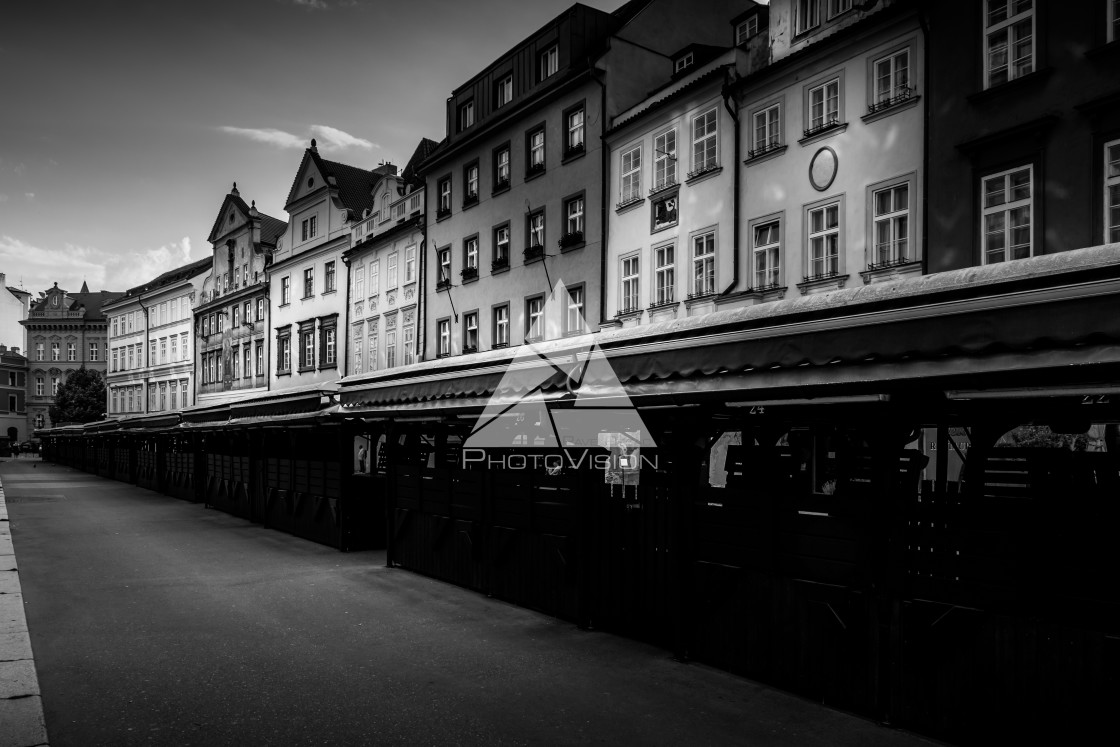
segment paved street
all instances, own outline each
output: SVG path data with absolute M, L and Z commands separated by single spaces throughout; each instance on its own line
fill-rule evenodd
M 50 741 L 54 745 L 135 744 L 530 744 L 589 742 L 647 744 L 906 745 L 926 742 L 702 666 L 677 663 L 659 649 L 602 633 L 587 633 L 559 621 L 401 570 L 385 569 L 383 552 L 345 554 L 160 494 L 37 461 L 8 461 L 0 465 Z

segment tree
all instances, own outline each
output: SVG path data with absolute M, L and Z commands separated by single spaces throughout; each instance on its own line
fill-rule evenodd
M 83 367 L 71 373 L 59 389 L 54 403 L 48 411 L 52 424 L 68 423 L 86 423 L 101 420 L 105 412 L 106 388 L 103 374 L 98 371 Z

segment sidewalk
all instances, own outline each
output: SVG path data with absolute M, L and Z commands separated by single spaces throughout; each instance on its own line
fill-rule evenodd
M 48 743 L 38 682 L 23 606 L 23 599 L 10 528 L 2 480 L 0 480 L 0 747 L 31 747 Z

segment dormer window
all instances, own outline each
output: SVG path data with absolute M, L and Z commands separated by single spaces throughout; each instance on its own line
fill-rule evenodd
M 495 93 L 496 107 L 499 108 L 509 103 L 512 99 L 513 94 L 512 75 L 507 75 L 497 83 Z
M 474 124 L 474 105 L 473 100 L 460 105 L 459 110 L 459 128 L 460 132 L 465 130 Z
M 739 46 L 745 43 L 752 37 L 758 33 L 759 18 L 758 15 L 754 15 L 736 25 L 735 30 L 735 45 Z
M 558 70 L 558 46 L 554 45 L 541 54 L 539 58 L 539 81 L 542 81 L 555 74 Z
M 694 55 L 692 52 L 688 52 L 676 59 L 674 63 L 674 71 L 678 74 L 694 64 Z

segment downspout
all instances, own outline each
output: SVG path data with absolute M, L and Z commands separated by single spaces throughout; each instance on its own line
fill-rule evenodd
M 425 361 L 425 340 L 427 306 L 425 293 L 420 292 L 418 296 L 418 304 L 419 308 L 417 316 L 416 345 L 415 362 Z M 420 288 L 427 289 L 425 274 L 426 274 L 426 208 L 424 220 L 416 222 L 423 237 L 420 243 L 419 258 L 419 278 Z
M 137 301 L 143 312 L 145 326 L 144 339 L 142 345 L 142 349 L 149 347 L 149 317 L 148 308 L 144 306 L 142 298 L 143 292 L 137 295 Z M 143 379 L 143 394 L 144 408 L 143 412 L 148 415 L 149 411 L 149 395 L 148 388 L 150 376 L 145 376 Z M 147 354 L 144 359 L 144 367 L 146 372 L 150 374 L 150 367 L 148 364 L 151 354 L 151 350 L 146 350 Z
M 925 86 L 925 103 L 923 107 L 923 141 L 922 212 L 922 242 L 921 246 L 922 256 L 922 275 L 929 274 L 928 250 L 929 224 L 930 220 L 928 210 L 929 190 L 930 138 L 930 111 L 931 91 L 930 42 L 928 24 L 924 14 L 923 7 L 920 3 L 916 11 L 922 33 L 923 55 L 923 73 Z
M 601 177 L 600 212 L 601 237 L 600 248 L 599 307 L 599 323 L 600 327 L 606 318 L 606 310 L 607 294 L 604 286 L 607 276 L 607 251 L 609 228 L 608 214 L 609 176 L 609 154 L 605 142 L 605 129 L 604 125 L 607 115 L 607 105 L 606 84 L 596 75 L 599 71 L 589 58 L 588 63 L 591 79 L 600 86 L 601 91 L 600 110 L 598 120 L 600 124 Z
M 350 260 L 345 251 L 340 257 L 347 269 L 347 294 L 345 306 L 344 323 L 335 335 L 344 335 L 343 340 L 336 340 L 336 347 L 342 351 L 342 362 L 340 379 L 345 378 L 349 369 L 350 347 L 353 343 L 353 339 L 350 333 L 350 309 L 352 301 L 351 293 L 354 282 Z
M 733 258 L 732 262 L 733 272 L 730 284 L 722 291 L 721 296 L 726 296 L 737 287 L 739 281 L 740 243 L 740 196 L 741 182 L 740 155 L 741 151 L 740 134 L 740 121 L 735 107 L 732 103 L 733 99 L 729 72 L 725 70 L 725 81 L 721 93 L 724 99 L 725 106 L 734 123 L 734 156 L 733 165 L 734 169 L 733 184 Z

